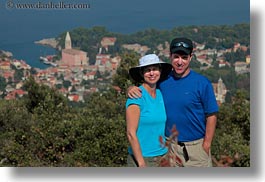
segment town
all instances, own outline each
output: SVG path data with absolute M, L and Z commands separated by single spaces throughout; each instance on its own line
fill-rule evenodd
M 41 69 L 33 68 L 25 62 L 27 60 L 19 60 L 12 57 L 12 53 L 2 50 L 0 53 L 0 78 L 0 82 L 3 82 L 7 84 L 1 83 L 0 92 L 1 98 L 8 100 L 20 98 L 27 93 L 23 89 L 23 83 L 29 76 L 33 76 L 37 82 L 55 88 L 72 102 L 84 102 L 86 96 L 92 93 L 108 89 L 111 85 L 111 78 L 116 72 L 120 64 L 121 58 L 117 53 L 115 56 L 108 54 L 109 47 L 114 46 L 117 40 L 117 37 L 103 37 L 100 43 L 100 47 L 96 56 L 95 64 L 91 65 L 89 63 L 89 57 L 87 52 L 77 49 L 72 47 L 71 35 L 68 31 L 65 38 L 65 45 L 61 52 L 61 60 L 53 60 L 54 55 L 49 55 L 39 58 L 46 64 L 52 65 L 46 69 Z M 239 60 L 231 65 L 228 60 L 225 60 L 224 53 L 231 52 L 235 52 L 240 49 L 242 51 L 247 51 L 248 47 L 239 43 L 235 43 L 234 46 L 229 49 L 220 50 L 212 49 L 205 49 L 205 44 L 200 44 L 194 41 L 194 53 L 197 60 L 201 65 L 200 69 L 205 70 L 211 68 L 213 63 L 212 55 L 216 55 L 216 59 L 218 63 L 218 67 L 221 68 L 226 66 L 233 67 L 237 74 L 242 74 L 249 73 L 250 69 L 250 55 L 246 55 L 245 60 Z M 217 100 L 219 104 L 224 103 L 227 89 L 221 77 L 216 83 L 212 83 L 213 85 Z M 133 44 L 123 44 L 122 48 L 134 51 L 144 56 L 150 49 L 147 45 Z M 164 45 L 157 45 L 157 50 L 156 54 L 161 57 L 169 58 L 169 42 L 165 41 Z M 103 54 L 103 49 L 106 50 Z

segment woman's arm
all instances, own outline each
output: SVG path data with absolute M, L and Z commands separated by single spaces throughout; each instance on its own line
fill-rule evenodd
M 140 114 L 140 109 L 138 105 L 131 105 L 127 108 L 126 113 L 127 132 L 127 137 L 132 148 L 133 153 L 135 158 L 137 162 L 139 167 L 146 167 L 146 165 L 143 157 L 142 154 L 140 146 L 139 141 L 136 134 L 138 126 Z

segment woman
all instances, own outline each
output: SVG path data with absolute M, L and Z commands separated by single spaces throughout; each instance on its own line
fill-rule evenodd
M 128 167 L 154 167 L 158 166 L 158 161 L 161 155 L 162 156 L 167 152 L 167 148 L 161 145 L 159 138 L 162 137 L 164 141 L 165 124 L 166 120 L 166 115 L 163 98 L 160 91 L 155 87 L 158 81 L 166 78 L 172 69 L 172 66 L 159 60 L 158 56 L 154 54 L 150 54 L 142 57 L 139 61 L 139 66 L 131 68 L 129 71 L 130 76 L 137 82 L 142 82 L 140 87 L 142 91 L 142 97 L 135 99 L 128 98 L 126 104 L 126 113 L 127 135 L 130 145 L 128 149 Z

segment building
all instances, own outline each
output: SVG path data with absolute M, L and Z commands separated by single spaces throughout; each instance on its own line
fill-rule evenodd
M 59 64 L 60 65 L 72 67 L 84 66 L 88 65 L 88 61 L 89 59 L 87 56 L 87 52 L 81 51 L 82 50 L 73 49 L 72 47 L 71 38 L 69 32 L 67 32 L 65 40 L 65 49 L 62 50 L 62 58 Z
M 105 48 L 106 50 L 107 51 L 108 51 L 108 47 L 110 46 L 114 46 L 116 41 L 116 37 L 103 37 L 101 41 L 101 46 Z
M 249 65 L 251 61 L 250 55 L 247 55 L 246 58 L 246 63 Z
M 234 65 L 235 67 L 235 71 L 237 74 L 248 73 L 249 72 L 249 68 L 246 66 L 249 65 L 245 62 L 241 61 L 237 61 L 237 63 L 236 61 Z
M 212 84 L 214 89 L 214 91 L 216 98 L 218 104 L 220 105 L 224 103 L 225 101 L 225 99 L 227 91 L 225 84 L 224 84 L 222 79 L 220 78 L 219 77 L 218 83 L 214 83 Z

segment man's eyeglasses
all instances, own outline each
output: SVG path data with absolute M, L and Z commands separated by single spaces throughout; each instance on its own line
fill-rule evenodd
M 185 48 L 190 48 L 190 47 L 187 43 L 181 42 L 177 42 L 179 43 L 175 43 L 174 46 L 176 47 L 180 47 L 181 46 Z

